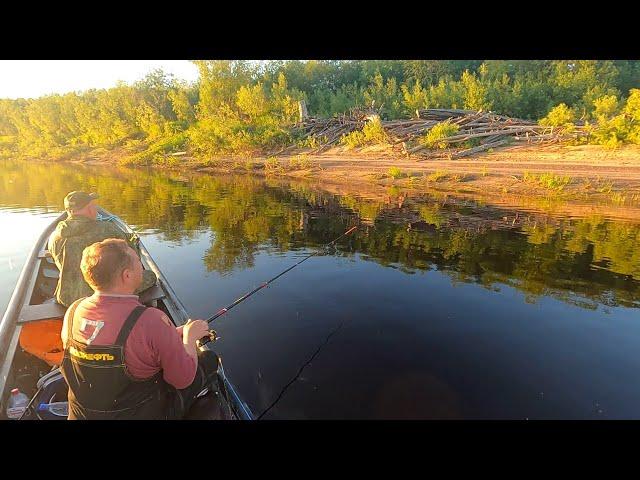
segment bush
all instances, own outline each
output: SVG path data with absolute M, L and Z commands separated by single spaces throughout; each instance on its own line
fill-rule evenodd
M 366 144 L 364 133 L 356 130 L 348 134 L 343 135 L 341 138 L 340 143 L 344 145 L 349 149 L 351 149 L 362 146 Z
M 341 143 L 349 148 L 349 149 L 370 144 L 382 144 L 387 142 L 388 138 L 381 121 L 379 117 L 375 117 L 367 122 L 361 131 L 354 131 L 341 137 Z
M 609 95 L 598 98 L 592 102 L 595 108 L 594 113 L 595 117 L 599 119 L 603 118 L 607 119 L 613 117 L 617 113 L 618 109 L 618 98 L 614 95 Z
M 376 143 L 385 143 L 388 139 L 388 138 L 381 121 L 379 117 L 376 116 L 371 120 L 366 123 L 363 129 L 364 136 L 367 142 Z
M 564 126 L 568 124 L 572 124 L 575 118 L 575 114 L 573 110 L 563 103 L 562 103 L 551 109 L 547 115 L 539 121 L 539 124 L 543 126 Z
M 609 149 L 614 149 L 618 147 L 629 137 L 630 127 L 624 115 L 618 115 L 610 119 L 601 116 L 598 123 L 593 130 L 592 137 L 592 143 L 602 145 Z
M 406 176 L 399 167 L 392 167 L 387 171 L 388 175 L 394 179 L 397 179 L 402 178 Z
M 459 126 L 456 124 L 451 124 L 450 120 L 436 124 L 420 139 L 420 143 L 431 148 L 435 147 L 443 149 L 447 147 L 447 143 L 442 140 L 453 135 L 459 131 Z
M 626 137 L 626 140 L 632 143 L 640 144 L 640 89 L 632 89 L 623 109 L 623 113 L 628 120 L 629 124 Z
M 289 168 L 295 170 L 295 169 L 304 170 L 312 168 L 313 164 L 310 158 L 306 155 L 297 155 L 289 160 Z

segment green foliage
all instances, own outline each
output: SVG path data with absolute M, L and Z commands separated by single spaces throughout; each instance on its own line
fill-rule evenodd
M 403 97 L 403 104 L 405 112 L 408 116 L 415 116 L 416 109 L 417 110 L 423 109 L 428 107 L 428 93 L 417 80 L 411 89 L 406 85 L 401 85 L 401 89 Z
M 366 142 L 364 132 L 358 130 L 354 130 L 348 134 L 343 135 L 340 140 L 340 143 L 344 145 L 349 149 L 351 149 L 366 145 Z
M 382 108 L 382 114 L 389 118 L 397 118 L 403 114 L 403 100 L 401 91 L 398 87 L 396 79 L 392 77 L 385 80 L 381 73 L 377 72 L 368 86 L 363 93 L 363 97 L 366 105 L 378 108 Z
M 597 123 L 591 130 L 591 142 L 605 146 L 608 149 L 616 149 L 626 140 L 632 127 L 630 120 L 625 114 L 617 114 L 619 110 L 619 102 L 616 96 L 612 95 L 608 95 L 599 98 L 594 101 L 594 115 L 597 119 Z
M 459 131 L 459 126 L 456 124 L 452 124 L 449 120 L 438 123 L 431 128 L 420 140 L 421 143 L 431 148 L 435 147 L 443 149 L 447 147 L 447 143 L 442 140 L 453 135 Z
M 629 123 L 627 135 L 627 140 L 632 143 L 640 144 L 640 89 L 632 89 L 624 107 L 623 112 Z
M 386 142 L 388 138 L 381 121 L 379 117 L 375 117 L 367 122 L 363 128 L 364 137 L 367 142 L 376 143 L 382 143 Z
M 313 167 L 313 163 L 311 159 L 310 159 L 308 155 L 297 155 L 289 159 L 289 168 L 295 170 L 305 170 L 309 169 Z
M 491 104 L 487 99 L 487 86 L 474 75 L 467 70 L 462 74 L 461 81 L 464 88 L 464 108 L 472 110 L 487 110 L 491 109 Z
M 572 124 L 575 119 L 575 113 L 566 104 L 562 103 L 551 109 L 547 115 L 539 121 L 539 124 L 545 126 L 564 126 L 568 124 Z
M 562 176 L 551 173 L 544 173 L 537 175 L 525 171 L 523 175 L 523 181 L 543 187 L 550 190 L 560 191 L 571 182 L 571 177 L 567 176 Z
M 379 117 L 375 117 L 364 124 L 363 131 L 357 131 L 357 130 L 345 135 L 341 139 L 341 143 L 349 148 L 353 148 L 373 144 L 382 144 L 388 141 L 388 137 L 386 133 Z
M 438 182 L 445 180 L 449 177 L 449 173 L 445 171 L 441 170 L 436 170 L 436 171 L 428 175 L 427 177 L 427 181 Z
M 405 177 L 406 175 L 400 168 L 396 167 L 391 167 L 387 172 L 390 177 L 394 179 L 399 179 Z
M 594 114 L 598 119 L 602 118 L 607 119 L 612 117 L 618 110 L 618 98 L 614 95 L 607 95 L 594 100 L 593 104 L 595 107 Z
M 465 93 L 463 85 L 449 77 L 440 78 L 437 84 L 430 85 L 428 93 L 428 104 L 429 108 L 447 108 L 460 109 L 464 107 L 465 99 Z
M 16 153 L 16 141 L 15 136 L 11 135 L 4 135 L 0 137 L 0 159 L 11 159 Z
M 276 175 L 280 174 L 284 172 L 284 168 L 276 157 L 268 157 L 264 162 L 265 173 L 268 175 Z
M 119 163 L 123 165 L 147 165 L 154 164 L 164 166 L 177 166 L 180 162 L 179 157 L 170 156 L 170 154 L 184 149 L 188 137 L 183 132 L 170 137 L 164 138 L 150 145 L 143 151 L 130 156 L 125 156 L 120 159 Z
M 12 143 L 2 142 L 0 156 L 60 159 L 95 149 L 123 150 L 125 158 L 149 150 L 137 160 L 146 163 L 153 160 L 157 143 L 181 133 L 186 133 L 185 149 L 196 156 L 209 159 L 216 155 L 270 152 L 290 144 L 304 144 L 313 148 L 318 139 L 294 138 L 290 128 L 298 121 L 298 100 L 305 99 L 311 116 L 329 117 L 357 106 L 379 108 L 383 119 L 414 117 L 417 110 L 425 108 L 449 108 L 493 111 L 510 116 L 538 120 L 544 125 L 566 127 L 576 121 L 589 121 L 593 128 L 590 142 L 613 146 L 626 142 L 640 143 L 640 61 L 546 60 L 456 60 L 402 61 L 392 60 L 251 62 L 247 61 L 194 60 L 200 74 L 197 84 L 185 84 L 158 69 L 132 85 L 121 83 L 109 89 L 45 96 L 35 99 L 0 100 L 0 137 L 13 137 Z M 355 132 L 342 142 L 349 147 L 385 142 L 381 128 L 376 132 Z

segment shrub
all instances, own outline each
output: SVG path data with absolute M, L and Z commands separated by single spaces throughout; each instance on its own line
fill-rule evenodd
M 289 160 L 289 165 L 290 169 L 294 169 L 304 170 L 312 168 L 313 164 L 310 158 L 306 155 L 297 155 Z
M 603 118 L 607 119 L 614 116 L 618 109 L 618 98 L 614 95 L 607 95 L 594 100 L 593 104 L 595 108 L 594 115 L 599 119 Z
M 379 117 L 376 116 L 371 120 L 366 123 L 363 129 L 364 136 L 366 142 L 375 143 L 385 143 L 388 138 L 381 121 Z
M 640 144 L 640 89 L 631 89 L 623 110 L 624 114 L 628 120 L 628 129 L 626 133 L 626 140 L 632 143 Z
M 452 124 L 448 119 L 447 121 L 441 122 L 433 126 L 420 140 L 420 142 L 428 147 L 447 148 L 447 143 L 442 140 L 453 135 L 459 131 L 459 126 L 456 124 Z
M 351 149 L 365 145 L 365 137 L 363 132 L 356 130 L 348 134 L 343 135 L 341 138 L 340 143 L 344 145 L 349 149 Z
M 545 126 L 562 126 L 573 123 L 575 118 L 575 114 L 573 110 L 563 103 L 562 103 L 551 109 L 547 115 L 539 121 L 539 124 Z
M 395 179 L 403 178 L 405 175 L 400 168 L 396 167 L 392 167 L 387 171 L 388 175 Z
M 347 146 L 349 149 L 370 144 L 382 144 L 387 142 L 388 138 L 381 121 L 379 117 L 375 117 L 367 122 L 361 131 L 357 131 L 357 130 L 345 135 L 341 139 L 341 143 Z

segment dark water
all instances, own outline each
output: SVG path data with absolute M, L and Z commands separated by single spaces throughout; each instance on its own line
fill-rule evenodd
M 381 195 L 335 195 L 309 183 L 264 180 L 246 176 L 179 176 L 174 174 L 55 165 L 0 164 L 0 310 L 5 308 L 27 253 L 44 225 L 61 209 L 63 196 L 72 189 L 98 190 L 101 204 L 141 231 L 146 245 L 194 318 L 207 316 L 357 224 L 358 231 L 322 256 L 315 256 L 221 318 L 215 327 L 222 338 L 217 344 L 230 378 L 256 414 L 268 407 L 311 356 L 318 352 L 265 417 L 270 418 L 514 418 L 519 419 L 640 418 L 640 282 L 639 225 L 599 217 L 569 218 L 485 207 L 475 202 L 415 195 L 393 189 Z

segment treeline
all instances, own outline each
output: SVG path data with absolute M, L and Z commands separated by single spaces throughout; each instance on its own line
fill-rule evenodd
M 197 83 L 187 85 L 158 69 L 132 85 L 121 83 L 110 89 L 47 96 L 36 99 L 0 100 L 0 156 L 60 159 L 92 152 L 116 151 L 128 163 L 168 162 L 166 153 L 188 150 L 199 158 L 209 158 L 216 155 L 265 151 L 293 144 L 305 145 L 305 138 L 296 138 L 290 127 L 298 120 L 298 101 L 304 99 L 312 116 L 326 117 L 358 107 L 379 109 L 383 119 L 408 118 L 423 108 L 450 108 L 492 111 L 509 116 L 540 121 L 549 125 L 566 125 L 578 122 L 594 125 L 591 141 L 615 146 L 623 142 L 640 143 L 640 89 L 640 61 L 461 61 L 430 61 L 195 61 L 200 73 Z

